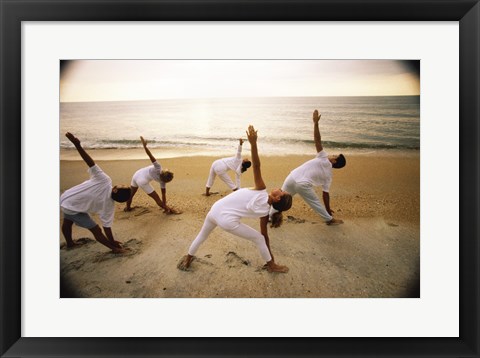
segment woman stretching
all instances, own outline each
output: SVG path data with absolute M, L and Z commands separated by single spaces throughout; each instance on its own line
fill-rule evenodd
M 251 166 L 251 162 L 247 159 L 242 159 L 241 155 L 243 142 L 243 139 L 240 138 L 236 156 L 227 158 L 219 159 L 213 162 L 210 169 L 209 177 L 206 184 L 206 190 L 205 195 L 207 196 L 211 195 L 210 189 L 213 185 L 216 176 L 218 175 L 232 191 L 237 191 L 240 187 L 240 176 Z M 235 185 L 227 173 L 229 170 L 233 170 L 235 172 L 235 176 L 236 180 Z
M 270 272 L 288 272 L 288 267 L 277 265 L 274 260 L 269 243 L 269 239 L 267 231 L 269 210 L 271 205 L 280 212 L 288 210 L 292 204 L 292 198 L 290 194 L 279 189 L 274 189 L 268 194 L 263 180 L 261 174 L 257 145 L 257 131 L 250 125 L 247 132 L 247 136 L 251 146 L 252 163 L 255 186 L 254 188 L 245 188 L 237 190 L 225 197 L 217 201 L 212 207 L 207 216 L 200 232 L 192 243 L 188 251 L 188 255 L 184 256 L 179 263 L 177 267 L 182 270 L 188 270 L 196 252 L 201 244 L 205 241 L 214 228 L 218 226 L 230 233 L 254 242 L 259 250 L 262 257 L 266 262 L 265 268 Z M 240 222 L 240 218 L 260 218 L 260 232 Z
M 145 151 L 152 163 L 152 165 L 138 170 L 133 176 L 130 186 L 131 190 L 131 195 L 123 211 L 130 211 L 133 209 L 131 205 L 134 196 L 140 186 L 145 192 L 148 195 L 154 200 L 159 207 L 164 209 L 164 213 L 169 214 L 178 214 L 178 211 L 166 205 L 166 183 L 170 182 L 173 178 L 173 173 L 166 169 L 162 169 L 161 165 L 160 165 L 147 147 L 147 141 L 141 136 L 140 138 Z M 154 180 L 160 183 L 162 198 L 161 200 L 159 196 L 149 183 Z

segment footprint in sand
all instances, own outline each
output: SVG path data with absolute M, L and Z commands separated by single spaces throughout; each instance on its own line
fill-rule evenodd
M 132 256 L 137 254 L 141 252 L 141 248 L 143 244 L 140 240 L 133 238 L 123 243 L 123 248 L 127 249 L 127 252 L 121 254 L 117 254 L 110 251 L 108 252 L 99 253 L 94 260 L 94 262 L 101 262 L 117 258 L 123 258 Z
M 299 219 L 292 216 L 287 216 L 287 222 L 289 223 L 293 223 L 297 224 L 301 223 L 305 223 L 305 220 L 303 219 Z
M 76 246 L 69 248 L 67 247 L 66 243 L 62 243 L 60 246 L 60 249 L 69 250 L 73 250 L 82 246 L 96 242 L 95 241 L 95 240 L 90 238 L 84 237 L 76 240 L 74 240 Z
M 214 264 L 201 258 L 196 258 L 195 262 L 205 265 L 210 266 L 214 266 Z
M 227 257 L 226 262 L 229 268 L 241 267 L 242 265 L 249 266 L 250 262 L 232 251 L 231 251 L 226 255 Z
M 70 271 L 78 270 L 84 266 L 85 262 L 84 258 L 79 260 L 76 260 L 65 265 L 62 269 L 62 273 Z
M 142 209 L 135 212 L 134 215 L 135 216 L 140 216 L 151 212 L 150 210 L 146 208 L 142 208 Z
M 180 264 L 183 262 L 184 258 L 184 257 L 181 258 L 177 264 L 177 268 L 178 268 L 183 271 L 190 272 L 195 270 L 196 263 L 208 266 L 214 266 L 214 264 L 203 259 L 196 257 L 198 256 L 193 256 L 193 258 L 188 268 L 180 268 Z M 207 254 L 206 257 L 208 256 Z

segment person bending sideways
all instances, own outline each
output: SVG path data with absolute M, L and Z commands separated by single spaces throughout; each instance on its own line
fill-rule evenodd
M 115 240 L 111 229 L 114 218 L 114 201 L 122 203 L 127 201 L 130 196 L 130 188 L 122 185 L 112 187 L 112 183 L 111 178 L 102 171 L 102 170 L 86 152 L 82 147 L 80 140 L 67 131 L 66 137 L 73 143 L 81 157 L 89 167 L 88 171 L 90 179 L 65 191 L 60 198 L 60 206 L 64 216 L 62 226 L 62 232 L 67 243 L 67 247 L 71 248 L 77 245 L 72 238 L 72 227 L 74 223 L 79 226 L 90 230 L 96 240 L 116 253 L 123 253 L 128 251 L 122 247 L 121 243 Z M 89 213 L 97 213 L 103 225 L 103 232 L 95 221 L 90 217 Z
M 232 191 L 236 191 L 240 186 L 240 180 L 241 174 L 245 172 L 251 165 L 251 162 L 247 159 L 242 159 L 241 155 L 243 142 L 243 139 L 240 138 L 236 156 L 227 158 L 219 159 L 213 162 L 210 169 L 209 177 L 206 184 L 206 191 L 205 195 L 208 196 L 210 195 L 210 188 L 213 186 L 216 175 L 218 175 Z M 235 171 L 236 181 L 235 185 L 227 173 L 229 170 Z
M 273 189 L 269 194 L 266 190 L 266 186 L 262 178 L 260 167 L 260 161 L 257 148 L 257 133 L 253 126 L 249 126 L 247 134 L 251 147 L 252 163 L 255 187 L 239 189 L 219 200 L 212 206 L 199 233 L 191 245 L 186 256 L 181 259 L 177 267 L 182 270 L 188 270 L 196 252 L 212 231 L 217 226 L 230 233 L 253 242 L 259 250 L 262 257 L 266 262 L 266 269 L 270 272 L 279 272 L 284 273 L 288 271 L 287 266 L 276 265 L 271 251 L 267 229 L 268 225 L 268 216 L 269 210 L 272 205 L 280 212 L 288 210 L 292 204 L 292 198 L 290 194 L 280 189 Z M 241 218 L 260 218 L 260 232 L 240 222 Z
M 140 138 L 145 151 L 152 163 L 152 165 L 138 170 L 134 174 L 130 185 L 131 195 L 126 204 L 124 211 L 130 211 L 133 209 L 131 205 L 134 197 L 139 187 L 149 196 L 153 199 L 158 206 L 163 209 L 165 214 L 176 214 L 180 213 L 176 210 L 167 206 L 166 199 L 166 184 L 172 180 L 174 175 L 167 169 L 162 169 L 162 167 L 147 147 L 147 142 L 142 136 Z M 160 185 L 162 196 L 162 200 L 150 184 L 153 180 L 158 182 Z
M 316 109 L 313 113 L 314 131 L 314 138 L 317 154 L 315 158 L 304 163 L 304 164 L 290 172 L 282 185 L 282 189 L 288 192 L 293 196 L 298 193 L 310 207 L 325 220 L 328 225 L 332 225 L 343 224 L 342 220 L 333 218 L 333 211 L 330 206 L 330 201 L 329 190 L 332 180 L 332 168 L 338 169 L 343 168 L 346 164 L 346 160 L 343 154 L 329 156 L 323 149 L 319 127 L 319 121 L 321 116 Z M 315 186 L 322 186 L 323 192 L 323 202 L 325 206 L 322 205 L 315 191 Z M 279 227 L 279 221 L 274 219 L 276 210 L 272 207 L 270 211 L 270 216 L 272 220 L 272 227 Z

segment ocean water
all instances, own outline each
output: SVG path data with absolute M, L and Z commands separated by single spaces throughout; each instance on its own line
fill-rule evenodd
M 73 148 L 72 144 L 63 135 L 68 131 L 74 133 L 86 149 L 116 149 L 141 148 L 139 135 L 148 140 L 150 148 L 157 148 L 155 155 L 161 156 L 161 149 L 181 155 L 185 151 L 191 155 L 233 155 L 240 137 L 246 139 L 245 129 L 252 123 L 258 131 L 258 145 L 260 154 L 269 155 L 307 154 L 314 153 L 312 111 L 317 108 L 321 114 L 320 127 L 324 148 L 331 152 L 340 150 L 345 152 L 385 150 L 420 150 L 420 96 L 389 96 L 385 97 L 313 97 L 210 99 L 192 99 L 141 101 L 60 103 L 60 148 Z M 245 148 L 250 148 L 246 142 Z

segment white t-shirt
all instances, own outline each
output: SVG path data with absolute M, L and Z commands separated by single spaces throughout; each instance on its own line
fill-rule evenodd
M 223 221 L 237 221 L 242 218 L 260 218 L 268 215 L 270 207 L 268 203 L 268 194 L 266 190 L 257 190 L 246 188 L 242 188 L 217 201 L 211 208 L 210 213 Z
M 236 156 L 227 158 L 220 159 L 228 166 L 228 168 L 236 172 L 237 176 L 241 174 L 241 169 L 242 159 L 241 154 L 242 150 L 242 146 L 238 144 L 237 152 Z
M 236 156 L 222 159 L 225 163 L 231 170 L 238 171 L 239 167 L 242 163 L 241 153 L 242 151 L 242 146 L 240 145 L 238 145 L 237 152 Z
M 235 179 L 237 188 L 240 188 L 240 180 L 242 172 L 241 173 L 242 165 L 242 160 L 243 162 L 241 155 L 242 149 L 242 145 L 238 145 L 237 152 L 236 156 L 232 157 L 219 159 L 213 163 L 222 163 L 229 169 L 233 170 L 235 173 Z
M 323 191 L 328 192 L 331 184 L 332 178 L 332 165 L 328 158 L 328 154 L 323 150 L 318 152 L 315 158 L 306 162 L 299 167 L 293 170 L 289 175 L 298 183 L 302 183 L 311 185 L 316 186 L 322 186 Z
M 109 176 L 105 174 L 97 164 L 88 169 L 90 179 L 65 191 L 60 198 L 60 206 L 65 212 L 70 214 L 77 213 L 97 213 L 102 223 L 103 227 L 111 227 L 114 219 L 114 201 L 111 197 L 112 187 L 112 182 Z
M 144 183 L 145 184 L 146 184 L 153 180 L 157 181 L 162 189 L 166 189 L 166 184 L 160 178 L 160 176 L 162 169 L 161 165 L 156 161 L 149 166 L 138 170 L 134 175 L 136 181 L 140 184 Z

